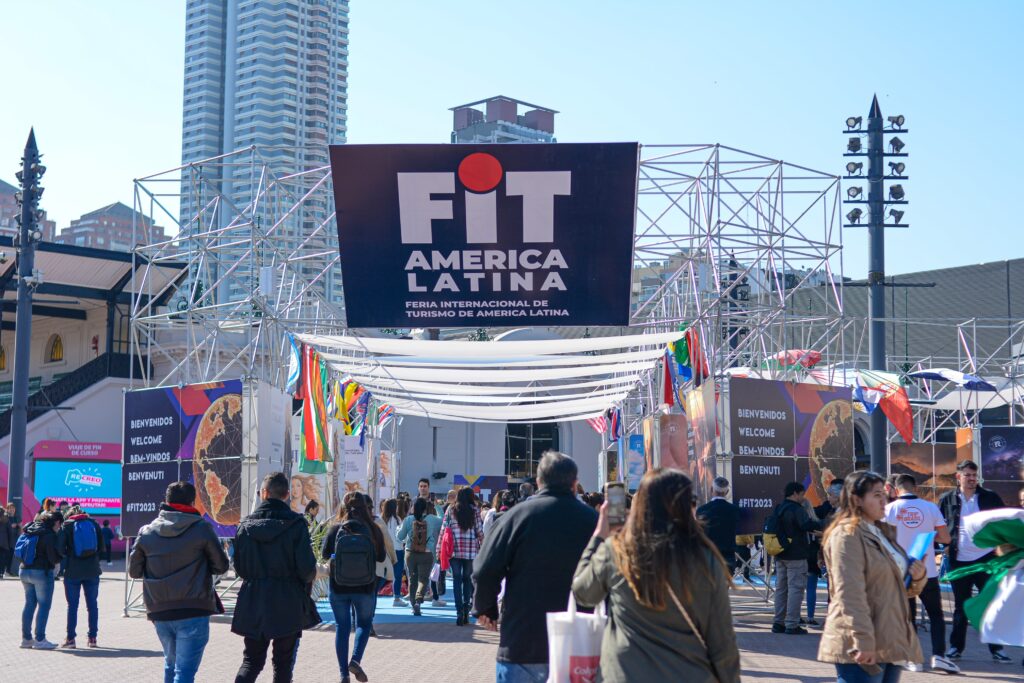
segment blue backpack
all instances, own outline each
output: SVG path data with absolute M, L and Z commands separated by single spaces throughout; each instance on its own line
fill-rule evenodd
M 97 532 L 96 524 L 90 520 L 80 520 L 73 523 L 73 543 L 75 556 L 79 558 L 85 558 L 90 557 L 96 554 L 98 549 Z
M 34 562 L 39 535 L 27 535 L 23 532 L 17 539 L 14 550 L 14 554 L 25 566 L 30 565 Z

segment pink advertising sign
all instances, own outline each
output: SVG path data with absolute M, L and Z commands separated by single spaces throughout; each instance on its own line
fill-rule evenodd
M 33 457 L 38 460 L 45 459 L 116 461 L 121 462 L 121 444 L 115 443 L 83 442 L 50 440 L 38 441 L 33 450 Z

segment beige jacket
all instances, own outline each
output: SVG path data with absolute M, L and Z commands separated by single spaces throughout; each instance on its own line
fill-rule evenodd
M 927 581 L 926 576 L 906 588 L 898 567 L 882 544 L 866 526 L 867 522 L 839 526 L 830 533 L 823 551 L 829 575 L 829 589 L 830 601 L 826 623 L 819 647 L 818 661 L 834 663 L 854 663 L 850 650 L 875 652 L 880 663 L 922 662 L 922 653 L 919 641 L 911 623 L 907 598 L 918 596 Z M 895 531 L 890 525 L 880 522 L 878 526 L 897 548 Z

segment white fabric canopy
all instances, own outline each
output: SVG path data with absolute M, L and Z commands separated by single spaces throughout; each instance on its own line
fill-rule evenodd
M 442 393 L 466 396 L 485 395 L 490 396 L 528 394 L 544 394 L 548 392 L 584 388 L 610 388 L 621 385 L 625 388 L 633 388 L 641 379 L 640 374 L 630 374 L 607 379 L 591 380 L 583 382 L 574 382 L 565 384 L 549 382 L 538 384 L 506 386 L 428 382 L 385 380 L 362 381 L 358 383 L 371 392 L 399 389 L 410 392 Z
M 429 358 L 447 357 L 460 359 L 477 358 L 502 358 L 514 356 L 534 356 L 548 354 L 581 353 L 629 348 L 662 347 L 682 337 L 682 332 L 664 333 L 554 340 L 498 341 L 479 342 L 473 341 L 441 341 L 369 338 L 365 337 L 341 336 L 299 335 L 298 340 L 322 349 L 355 350 L 380 354 L 418 356 Z
M 489 369 L 417 368 L 386 366 L 370 367 L 330 362 L 333 367 L 344 374 L 352 376 L 355 381 L 381 379 L 462 382 L 519 382 L 610 375 L 618 373 L 635 373 L 651 368 L 651 363 L 631 363 L 559 368 L 533 369 Z
M 551 355 L 527 357 L 488 358 L 425 358 L 402 356 L 359 356 L 331 353 L 322 354 L 323 358 L 334 363 L 349 365 L 386 365 L 390 367 L 456 367 L 460 368 L 557 367 L 592 365 L 597 359 L 606 364 L 613 363 L 647 361 L 660 358 L 664 352 L 664 347 L 645 350 L 595 356 L 581 355 Z
M 661 363 L 668 343 L 682 338 L 681 332 L 592 338 L 518 341 L 436 341 L 302 335 L 298 339 L 317 348 L 334 370 L 355 381 L 401 414 L 465 421 L 497 422 L 578 420 L 599 416 L 608 408 L 625 399 L 632 390 Z
M 617 385 L 610 388 L 595 389 L 590 392 L 551 395 L 525 394 L 521 396 L 505 395 L 488 396 L 482 395 L 462 395 L 442 393 L 422 393 L 418 392 L 382 389 L 378 390 L 370 390 L 373 395 L 387 402 L 393 399 L 413 399 L 426 402 L 453 404 L 496 404 L 509 405 L 539 403 L 554 401 L 566 401 L 629 393 L 630 386 Z

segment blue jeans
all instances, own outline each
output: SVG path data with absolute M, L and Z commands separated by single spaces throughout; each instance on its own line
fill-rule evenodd
M 202 659 L 205 648 L 209 640 L 209 616 L 201 616 L 185 619 L 153 622 L 164 653 L 164 683 L 193 683 Z
M 811 573 L 808 573 L 807 582 L 807 591 L 806 595 L 807 601 L 807 608 L 808 620 L 814 620 L 816 607 L 817 591 L 819 575 Z
M 405 550 L 396 548 L 397 561 L 394 567 L 394 572 L 395 578 L 393 584 L 393 593 L 395 598 L 401 598 L 401 592 L 403 577 L 405 566 L 404 557 L 405 559 Z
M 349 661 L 360 662 L 368 642 L 377 596 L 373 593 L 336 593 L 331 590 L 329 599 L 336 622 L 336 636 L 335 641 L 336 653 L 342 677 L 348 676 Z M 348 656 L 348 645 L 353 608 L 355 612 L 356 629 L 351 661 Z
M 32 569 L 22 568 L 20 575 L 20 579 L 23 585 L 25 596 L 25 603 L 22 616 L 22 640 L 32 640 L 32 620 L 34 614 L 36 619 L 35 632 L 35 640 L 40 641 L 45 640 L 45 632 L 53 595 L 54 583 L 54 575 L 53 570 Z
M 452 558 L 450 564 L 453 580 L 453 591 L 456 607 L 468 610 L 472 606 L 473 590 L 472 576 L 473 566 L 473 559 Z
M 496 683 L 544 683 L 548 680 L 549 664 L 522 664 L 502 662 L 498 661 L 496 665 Z
M 96 639 L 98 629 L 98 603 L 99 577 L 91 579 L 73 579 L 65 578 L 64 587 L 68 607 L 67 620 L 67 639 L 75 639 L 79 604 L 82 589 L 84 589 L 88 618 L 88 638 Z
M 837 676 L 837 683 L 898 683 L 902 669 L 901 667 L 894 664 L 878 664 L 882 668 L 882 672 L 874 676 L 869 675 L 857 664 L 836 664 Z

